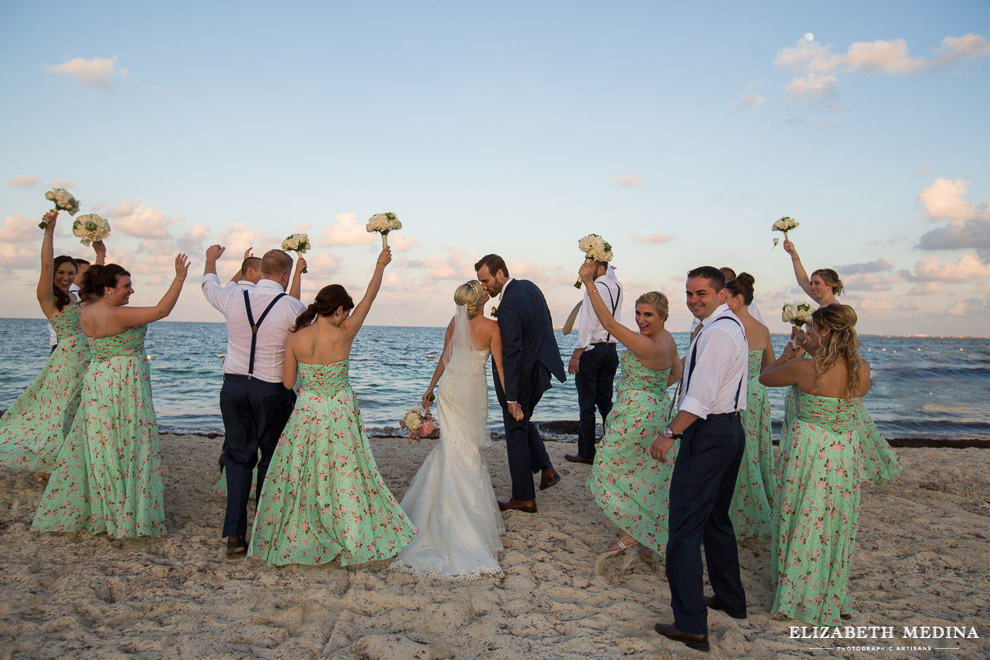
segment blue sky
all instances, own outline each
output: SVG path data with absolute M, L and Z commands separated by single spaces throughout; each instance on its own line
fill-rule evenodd
M 377 254 L 377 238 L 364 233 L 363 221 L 380 210 L 397 212 L 405 228 L 391 237 L 396 256 L 369 323 L 440 326 L 449 317 L 455 285 L 472 276 L 474 259 L 490 251 L 504 255 L 513 273 L 539 283 L 559 324 L 580 295 L 571 286 L 581 259 L 577 239 L 594 231 L 613 243 L 618 274 L 629 290 L 625 320 L 630 323 L 632 294 L 655 289 L 671 296 L 670 330 L 686 330 L 691 319 L 683 304 L 683 273 L 697 264 L 729 265 L 755 275 L 758 301 L 775 332 L 787 329 L 774 312 L 784 302 L 801 301 L 787 254 L 772 245 L 771 223 L 786 214 L 802 223 L 792 236 L 808 268 L 834 267 L 848 283 L 844 299 L 859 311 L 861 333 L 990 335 L 990 143 L 985 112 L 990 102 L 990 5 L 984 2 L 688 3 L 281 3 L 94 3 L 0 4 L 0 83 L 6 92 L 0 115 L 0 267 L 8 283 L 4 316 L 41 316 L 33 294 L 45 190 L 60 183 L 113 225 L 109 256 L 133 271 L 137 291 L 132 304 L 154 304 L 169 279 L 175 251 L 190 251 L 194 270 L 172 319 L 197 320 L 214 317 L 197 288 L 205 247 L 216 241 L 230 246 L 220 268 L 232 272 L 246 245 L 261 253 L 294 231 L 308 231 L 314 243 L 303 299 L 332 281 L 362 293 Z M 85 254 L 62 217 L 56 251 Z

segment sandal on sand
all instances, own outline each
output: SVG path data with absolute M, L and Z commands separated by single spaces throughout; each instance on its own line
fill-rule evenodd
M 620 537 L 615 544 L 604 551 L 606 554 L 611 553 L 617 553 L 623 550 L 638 544 L 639 542 L 631 537 L 627 536 L 624 539 Z

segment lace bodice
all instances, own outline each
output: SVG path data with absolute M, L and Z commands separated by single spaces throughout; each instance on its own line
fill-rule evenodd
M 635 389 L 658 395 L 663 395 L 667 388 L 667 381 L 671 369 L 657 370 L 650 369 L 641 365 L 631 350 L 625 350 L 620 358 L 621 366 L 621 379 L 617 389 L 620 393 L 624 389 Z
M 135 357 L 144 359 L 144 341 L 147 329 L 147 325 L 140 325 L 128 329 L 119 334 L 103 338 L 88 338 L 93 354 L 93 361 L 106 361 L 116 357 Z
M 305 390 L 322 397 L 329 398 L 349 387 L 349 359 L 329 364 L 297 363 L 297 371 L 300 390 Z

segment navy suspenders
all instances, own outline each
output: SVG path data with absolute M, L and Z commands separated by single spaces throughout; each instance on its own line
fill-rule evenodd
M 685 394 L 688 390 L 690 379 L 696 365 L 696 359 L 698 339 L 700 339 L 700 333 L 694 342 L 691 353 L 691 364 L 682 390 Z M 735 396 L 735 405 L 737 410 L 739 405 L 739 396 L 741 392 L 741 387 L 745 379 L 745 375 L 740 381 Z M 720 320 L 725 319 L 731 320 L 742 328 L 741 324 L 734 316 L 721 316 L 713 321 L 712 324 Z
M 616 298 L 613 300 L 611 291 L 608 286 L 609 285 L 603 283 L 609 293 L 610 298 L 610 302 L 612 306 L 611 310 L 613 318 L 614 318 L 618 303 L 618 297 L 621 291 L 621 288 L 617 281 L 617 289 Z M 607 332 L 607 336 L 606 343 L 611 339 L 611 334 Z
M 253 369 L 255 358 L 257 334 L 262 323 L 268 314 L 281 297 L 282 298 L 287 293 L 279 293 L 268 305 L 256 323 L 253 317 L 248 290 L 243 290 L 244 301 L 247 317 L 252 331 L 248 373 L 248 379 L 253 378 Z

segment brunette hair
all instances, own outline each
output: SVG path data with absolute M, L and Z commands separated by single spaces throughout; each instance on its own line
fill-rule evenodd
M 61 312 L 65 306 L 71 303 L 71 297 L 53 284 L 53 291 L 56 307 Z M 78 262 L 73 258 L 66 255 L 61 255 L 54 258 L 53 267 L 53 278 L 60 265 L 67 263 L 71 263 L 78 274 Z
M 120 276 L 130 276 L 131 274 L 121 266 L 116 264 L 97 265 L 91 265 L 83 276 L 80 292 L 81 299 L 85 300 L 102 297 L 106 288 L 116 288 Z
M 705 278 L 709 281 L 713 289 L 717 292 L 725 288 L 725 278 L 722 272 L 717 268 L 710 266 L 702 266 L 690 270 L 687 274 L 687 278 Z
M 812 274 L 812 277 L 816 275 L 820 276 L 824 284 L 832 288 L 834 296 L 840 296 L 844 288 L 843 284 L 836 271 L 829 268 L 815 270 Z
M 351 298 L 342 285 L 332 284 L 322 288 L 318 293 L 313 303 L 309 304 L 306 310 L 298 316 L 290 332 L 294 332 L 311 324 L 317 316 L 327 317 L 333 315 L 339 307 L 349 311 L 355 307 Z
M 754 287 L 755 279 L 749 274 L 745 272 L 740 274 L 735 278 L 728 281 L 725 286 L 728 291 L 732 295 L 743 295 L 744 305 L 748 306 L 752 304 L 754 295 Z
M 481 258 L 475 265 L 475 272 L 479 271 L 482 266 L 486 266 L 493 277 L 500 269 L 507 279 L 509 276 L 509 272 L 504 260 L 499 255 L 493 254 L 488 254 Z
M 727 282 L 737 277 L 735 270 L 728 266 L 724 266 L 719 268 Z
M 812 314 L 813 327 L 819 330 L 830 330 L 830 335 L 823 343 L 815 360 L 816 388 L 820 385 L 824 373 L 837 363 L 839 359 L 844 360 L 847 370 L 846 394 L 848 398 L 857 398 L 859 393 L 861 360 L 859 354 L 860 343 L 854 327 L 858 319 L 853 307 L 846 305 L 836 303 L 820 308 Z
M 636 305 L 643 304 L 648 304 L 653 306 L 660 317 L 665 320 L 669 317 L 669 301 L 665 294 L 657 291 L 651 291 L 643 294 L 638 297 L 635 302 Z

